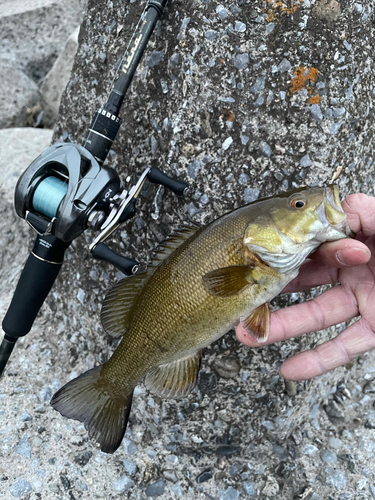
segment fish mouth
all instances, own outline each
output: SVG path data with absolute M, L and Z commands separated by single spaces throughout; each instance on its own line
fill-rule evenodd
M 339 190 L 337 185 L 331 184 L 326 189 L 326 194 L 325 199 L 322 204 L 318 207 L 316 211 L 323 225 L 323 230 L 321 233 L 321 237 L 326 241 L 332 241 L 349 237 L 355 238 L 355 233 L 351 230 L 347 221 L 346 215 L 341 205 L 341 202 L 339 196 Z

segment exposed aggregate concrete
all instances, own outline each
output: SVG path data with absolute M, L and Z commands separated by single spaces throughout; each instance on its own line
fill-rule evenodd
M 20 342 L 5 378 L 0 382 L 0 498 L 91 499 L 113 498 L 260 499 L 342 500 L 375 498 L 374 455 L 374 357 L 372 353 L 330 374 L 287 390 L 277 371 L 285 357 L 331 338 L 346 325 L 254 351 L 238 344 L 232 333 L 206 350 L 198 386 L 185 401 L 163 400 L 148 393 L 142 384 L 136 389 L 130 423 L 122 447 L 112 456 L 101 454 L 89 440 L 82 424 L 62 418 L 49 407 L 49 397 L 69 379 L 103 361 L 113 352 L 115 344 L 102 330 L 98 314 L 106 291 L 121 276 L 106 264 L 93 262 L 87 251 L 93 235 L 86 232 L 67 252 L 66 264 L 31 334 Z M 157 29 L 123 109 L 124 124 L 109 161 L 124 178 L 138 176 L 150 163 L 191 182 L 193 197 L 183 202 L 164 190 L 150 186 L 144 192 L 136 218 L 114 236 L 111 246 L 144 262 L 172 228 L 189 219 L 207 221 L 243 203 L 303 184 L 328 183 L 338 166 L 344 167 L 338 182 L 344 194 L 361 191 L 373 194 L 373 105 L 375 97 L 373 79 L 373 6 L 371 1 L 332 0 L 279 2 L 255 0 L 229 3 L 201 0 L 190 3 L 174 0 Z M 95 109 L 105 101 L 116 67 L 141 12 L 140 2 L 106 1 L 91 1 L 80 34 L 80 45 L 54 139 L 81 141 Z M 0 226 L 2 257 L 2 288 L 9 299 L 22 264 L 14 265 L 16 251 L 23 262 L 27 256 L 29 231 L 11 212 L 9 200 L 0 198 L 0 208 L 7 216 Z M 307 295 L 293 294 L 278 301 L 278 305 L 287 305 L 320 293 L 318 289 Z

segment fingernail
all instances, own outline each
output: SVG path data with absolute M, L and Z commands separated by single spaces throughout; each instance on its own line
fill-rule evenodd
M 368 259 L 368 250 L 364 248 L 358 247 L 349 247 L 351 248 L 346 248 L 336 251 L 336 257 L 337 261 L 343 266 L 349 266 L 358 265 L 358 263 L 366 262 Z

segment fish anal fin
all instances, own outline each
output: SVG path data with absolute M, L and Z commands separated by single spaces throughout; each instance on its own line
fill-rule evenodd
M 254 266 L 250 265 L 240 265 L 236 266 L 230 266 L 214 270 L 208 273 L 203 276 L 203 283 L 207 291 L 212 295 L 220 297 L 230 297 L 240 293 L 251 284 L 255 283 L 252 273 Z
M 193 235 L 197 235 L 202 230 L 202 226 L 200 224 L 193 222 L 189 224 L 184 225 L 177 229 L 167 237 L 165 241 L 159 246 L 155 252 L 155 256 L 152 260 L 152 266 L 154 267 L 159 265 L 161 261 L 167 259 L 171 253 L 172 253 Z
M 255 337 L 258 342 L 264 342 L 268 339 L 270 324 L 270 315 L 269 304 L 265 303 L 257 308 L 247 317 L 241 320 L 241 324 L 244 329 L 250 334 Z
M 108 334 L 116 338 L 121 337 L 125 332 L 129 326 L 130 312 L 139 295 L 142 290 L 145 283 L 149 277 L 149 273 L 145 272 L 128 277 L 118 282 L 108 293 L 104 301 L 101 312 L 101 320 L 104 328 Z
M 131 388 L 127 395 L 119 394 L 117 388 L 111 382 L 100 376 L 101 366 L 86 372 L 68 383 L 55 393 L 51 400 L 51 405 L 65 417 L 83 422 L 90 438 L 99 443 L 101 451 L 108 453 L 114 453 L 121 443 L 125 432 L 130 412 L 133 392 Z
M 167 364 L 159 365 L 148 372 L 145 379 L 145 385 L 150 391 L 163 397 L 176 398 L 182 398 L 189 394 L 196 384 L 198 373 L 200 368 L 201 356 L 200 351 L 191 356 L 186 357 Z

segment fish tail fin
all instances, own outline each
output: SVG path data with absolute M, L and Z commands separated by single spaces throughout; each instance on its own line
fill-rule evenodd
M 84 373 L 68 383 L 55 393 L 51 400 L 51 404 L 55 410 L 59 411 L 63 416 L 83 422 L 90 438 L 100 444 L 101 451 L 112 454 L 119 447 L 124 436 L 130 412 L 133 392 L 132 388 L 127 394 L 120 393 L 118 388 L 109 380 L 100 376 L 101 365 Z

